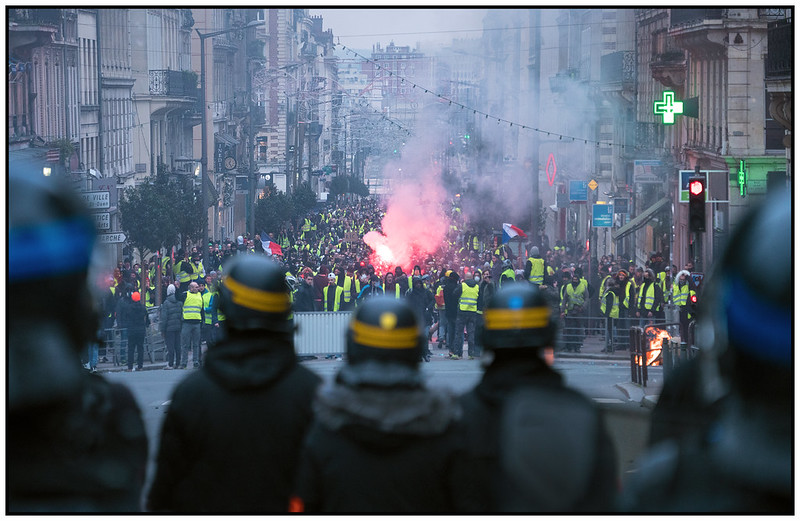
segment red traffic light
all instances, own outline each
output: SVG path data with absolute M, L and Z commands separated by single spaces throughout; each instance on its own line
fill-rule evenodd
M 696 196 L 702 194 L 704 187 L 702 181 L 696 180 L 695 181 L 691 181 L 689 185 L 689 191 L 691 194 Z

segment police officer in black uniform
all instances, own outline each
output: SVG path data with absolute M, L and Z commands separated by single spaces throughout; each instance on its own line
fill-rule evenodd
M 464 476 L 457 498 L 457 510 L 468 512 L 601 512 L 613 509 L 617 487 L 615 451 L 596 406 L 588 398 L 566 386 L 561 375 L 554 371 L 545 360 L 544 349 L 552 347 L 556 326 L 552 308 L 538 288 L 530 284 L 510 284 L 500 289 L 489 302 L 484 312 L 483 344 L 490 362 L 479 384 L 461 399 L 464 412 L 464 453 L 459 455 L 457 473 Z
M 220 288 L 220 309 L 225 315 L 223 338 L 208 350 L 205 364 L 182 381 L 175 391 L 162 429 L 156 475 L 149 494 L 148 509 L 156 511 L 197 512 L 286 512 L 303 439 L 312 419 L 311 403 L 320 378 L 296 362 L 293 339 L 293 329 L 288 319 L 291 307 L 284 270 L 268 257 L 257 255 L 238 255 L 227 260 Z
M 418 366 L 426 338 L 418 326 L 414 312 L 405 301 L 377 295 L 358 306 L 347 331 L 347 363 L 336 376 L 332 384 L 321 388 L 315 404 L 316 419 L 305 443 L 293 511 L 320 512 L 361 512 L 384 513 L 453 511 L 453 487 L 460 485 L 453 474 L 453 436 L 460 411 L 455 397 L 445 391 L 427 389 Z
M 87 281 L 91 255 L 96 238 L 95 226 L 85 207 L 71 187 L 54 177 L 42 177 L 41 168 L 13 161 L 9 164 L 8 295 L 6 450 L 6 512 L 141 512 L 141 494 L 147 462 L 147 437 L 139 408 L 130 390 L 119 384 L 112 384 L 98 374 L 84 371 L 79 357 L 96 338 L 99 321 Z

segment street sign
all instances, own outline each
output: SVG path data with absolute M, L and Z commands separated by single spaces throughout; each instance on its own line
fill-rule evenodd
M 587 186 L 593 191 L 597 188 L 598 184 L 593 178 L 588 184 Z
M 80 194 L 90 210 L 101 209 L 106 209 L 110 208 L 110 195 L 109 191 L 87 191 Z
M 612 227 L 613 223 L 614 205 L 604 204 L 594 204 L 592 211 L 592 227 Z
M 101 212 L 99 213 L 95 213 L 91 214 L 95 221 L 96 226 L 100 230 L 110 230 L 110 212 Z
M 628 204 L 629 200 L 626 198 L 615 198 L 613 201 L 614 213 L 619 214 L 625 214 L 629 213 Z
M 126 234 L 119 232 L 113 233 L 106 233 L 98 235 L 98 239 L 101 244 L 106 244 L 121 243 L 126 240 Z
M 569 198 L 570 202 L 588 201 L 588 185 L 586 181 L 570 181 L 569 188 Z
M 633 182 L 638 184 L 645 183 L 662 183 L 663 181 L 660 175 L 661 171 L 661 160 L 634 160 L 633 178 Z

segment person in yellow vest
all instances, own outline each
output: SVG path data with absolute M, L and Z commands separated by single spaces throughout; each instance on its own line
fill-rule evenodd
M 478 317 L 478 304 L 480 288 L 478 282 L 473 278 L 471 274 L 465 274 L 464 280 L 454 289 L 454 295 L 458 302 L 458 308 L 452 345 L 450 346 L 450 359 L 460 359 L 463 354 L 463 338 L 465 327 L 467 336 L 468 352 L 469 359 L 473 359 L 480 356 L 475 341 L 475 333 Z
M 524 275 L 526 280 L 535 285 L 539 286 L 544 283 L 544 276 L 546 272 L 546 261 L 540 255 L 538 246 L 532 246 L 530 250 L 530 257 L 527 259 L 524 271 Z
M 564 336 L 565 342 L 565 346 L 568 351 L 580 352 L 582 347 L 584 335 L 584 325 L 583 320 L 588 302 L 588 288 L 585 282 L 580 279 L 578 274 L 573 274 L 570 283 L 565 285 L 562 289 L 562 294 L 561 315 L 565 320 Z
M 191 349 L 193 357 L 194 367 L 199 367 L 201 363 L 201 349 L 200 345 L 201 335 L 201 325 L 203 322 L 203 301 L 202 296 L 199 291 L 199 284 L 196 282 L 190 282 L 186 293 L 181 295 L 183 324 L 181 330 L 181 349 L 182 349 L 180 369 L 186 369 L 187 365 L 189 349 Z
M 507 259 L 503 261 L 503 267 L 498 284 L 498 289 L 502 287 L 510 282 L 514 282 L 516 278 L 516 275 L 510 260 Z
M 189 284 L 191 281 L 191 275 L 187 269 L 190 264 L 188 252 L 184 252 L 184 250 L 180 250 L 178 254 L 180 259 L 175 263 L 174 270 L 174 274 L 177 281 L 180 285 L 179 292 L 178 291 L 179 299 L 188 289 Z
M 651 323 L 663 317 L 663 312 L 662 308 L 663 302 L 663 296 L 660 285 L 657 283 L 654 271 L 648 268 L 645 272 L 642 285 L 639 289 L 636 317 L 642 319 L 642 325 Z
M 354 270 L 353 266 L 346 266 L 345 273 L 340 282 L 343 292 L 343 300 L 341 309 L 345 311 L 354 309 L 355 305 L 355 297 L 360 289 L 359 281 L 354 276 Z
M 617 321 L 619 317 L 619 297 L 616 291 L 616 283 L 613 277 L 611 278 L 607 277 L 604 281 L 603 291 L 600 301 L 600 311 L 602 316 L 606 317 L 606 345 L 602 352 L 610 353 L 614 351 L 616 346 L 615 340 L 617 325 Z
M 333 273 L 328 273 L 328 284 L 323 290 L 322 304 L 323 306 L 322 311 L 327 312 L 336 312 L 340 310 L 343 299 L 343 295 L 344 291 L 342 287 L 337 285 L 336 275 Z
M 402 284 L 398 283 L 395 281 L 393 273 L 387 272 L 384 277 L 384 282 L 382 286 L 383 293 L 387 296 L 390 296 L 394 298 L 399 299 L 403 297 L 407 288 Z
M 407 290 L 411 290 L 413 286 L 412 281 L 412 276 L 405 274 L 401 266 L 396 266 L 395 269 L 394 278 L 395 282 L 401 286 L 401 290 L 404 295 Z
M 201 329 L 201 342 L 205 342 L 207 348 L 212 346 L 216 343 L 219 324 L 216 316 L 217 298 L 217 289 L 211 284 L 204 284 L 199 282 L 200 286 L 200 290 L 203 300 L 203 313 L 204 317 Z
M 682 345 L 688 343 L 688 328 L 691 317 L 690 311 L 692 303 L 692 297 L 697 296 L 689 281 L 691 275 L 687 270 L 682 270 L 677 274 L 677 279 L 672 285 L 672 303 L 678 307 L 679 315 L 679 332 Z

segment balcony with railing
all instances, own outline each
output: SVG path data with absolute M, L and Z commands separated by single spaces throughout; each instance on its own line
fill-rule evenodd
M 601 83 L 605 86 L 618 86 L 623 89 L 632 88 L 636 81 L 635 72 L 635 51 L 618 51 L 613 53 L 608 54 L 601 56 Z
M 198 98 L 197 75 L 191 71 L 157 70 L 149 70 L 149 93 L 155 96 Z
M 768 23 L 768 41 L 766 61 L 766 79 L 777 78 L 791 77 L 793 65 L 793 28 L 791 18 Z

